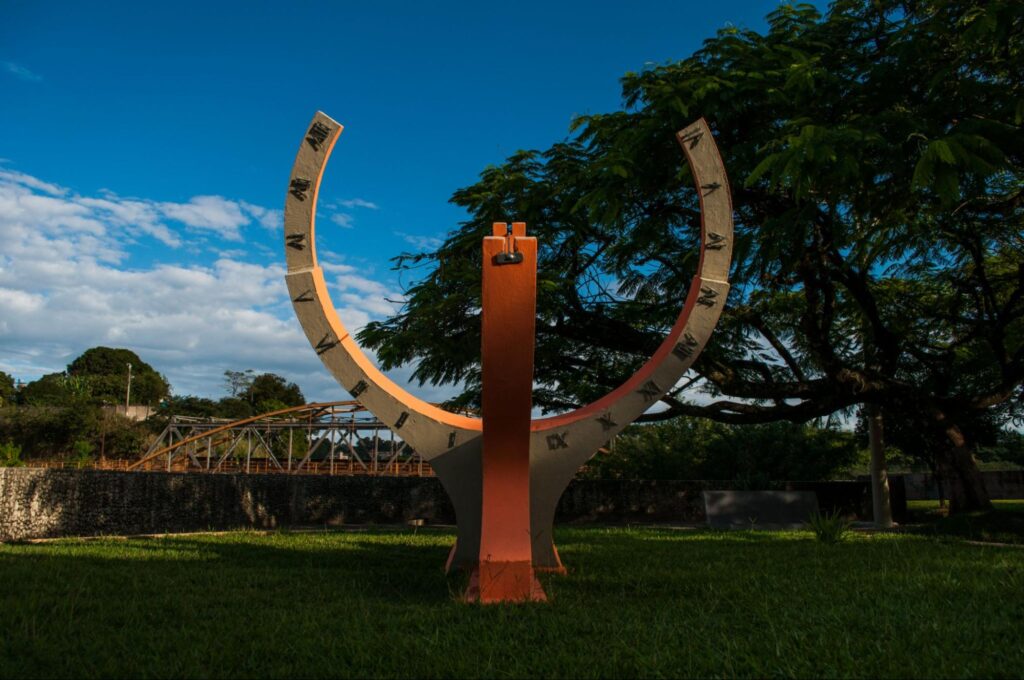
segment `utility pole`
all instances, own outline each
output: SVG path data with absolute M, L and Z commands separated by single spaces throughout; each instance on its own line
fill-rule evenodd
M 130 395 L 132 375 L 131 371 L 132 367 L 131 362 L 127 363 L 128 372 L 126 393 L 125 410 L 125 416 L 128 417 L 128 411 L 130 403 Z

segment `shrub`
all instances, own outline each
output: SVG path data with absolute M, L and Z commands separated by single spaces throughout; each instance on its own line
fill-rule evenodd
M 73 455 L 70 462 L 77 468 L 81 468 L 86 467 L 92 464 L 94 447 L 90 442 L 83 440 L 76 440 L 73 445 Z
M 0 445 L 0 467 L 23 467 L 25 464 L 21 459 L 21 447 L 9 441 Z
M 834 544 L 843 540 L 850 527 L 851 523 L 837 509 L 830 513 L 823 514 L 816 511 L 810 515 L 809 524 L 819 541 L 826 544 Z

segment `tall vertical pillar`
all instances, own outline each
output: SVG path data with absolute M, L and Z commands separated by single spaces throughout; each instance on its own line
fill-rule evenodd
M 537 249 L 536 239 L 525 235 L 525 223 L 513 223 L 510 230 L 505 223 L 494 223 L 493 236 L 485 237 L 483 245 L 482 307 L 482 404 L 483 416 L 481 537 L 479 562 L 466 597 L 483 603 L 537 601 L 547 599 L 533 572 L 530 524 L 530 442 L 535 324 Z

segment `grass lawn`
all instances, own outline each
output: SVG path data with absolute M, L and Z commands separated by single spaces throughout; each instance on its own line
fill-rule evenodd
M 947 510 L 939 507 L 938 501 L 908 501 L 909 522 L 917 525 L 908 530 L 924 535 L 962 537 L 970 540 L 1024 544 L 1024 500 L 995 500 L 991 511 L 963 513 L 947 517 Z
M 482 607 L 455 602 L 460 583 L 440 571 L 453 535 L 441 530 L 310 533 L 239 533 L 147 539 L 75 541 L 0 546 L 0 677 L 132 677 L 524 676 L 696 676 L 1019 677 L 1024 671 L 1024 549 L 969 544 L 961 540 L 902 534 L 859 534 L 835 546 L 820 545 L 809 532 L 719 532 L 616 528 L 571 528 L 558 531 L 558 544 L 571 574 L 543 577 L 552 602 L 545 605 Z

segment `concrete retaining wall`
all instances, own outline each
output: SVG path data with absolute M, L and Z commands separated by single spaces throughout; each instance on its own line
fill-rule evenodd
M 221 475 L 53 469 L 0 468 L 0 540 L 77 535 L 128 534 L 190 531 L 244 527 L 268 528 L 291 525 L 397 522 L 417 518 L 444 523 L 453 522 L 453 509 L 437 479 L 262 475 Z
M 281 526 L 395 523 L 421 519 L 430 524 L 454 524 L 454 509 L 437 478 L 416 478 L 190 474 L 56 469 L 0 468 L 0 540 L 69 536 L 138 534 L 240 528 L 272 528 Z M 562 496 L 557 515 L 557 522 L 700 522 L 704 520 L 703 490 L 729 488 L 728 484 L 717 482 L 620 480 L 575 480 Z M 816 491 L 822 508 L 838 507 L 862 516 L 868 488 L 861 482 L 790 483 L 784 488 Z
M 1024 471 L 982 471 L 981 474 L 991 499 L 1024 499 Z M 903 478 L 908 500 L 935 500 L 940 498 L 940 488 L 938 482 L 933 475 L 925 473 L 898 475 Z

